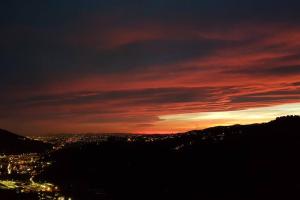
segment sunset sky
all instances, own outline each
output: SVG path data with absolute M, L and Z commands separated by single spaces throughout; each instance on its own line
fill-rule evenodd
M 259 122 L 267 121 L 281 115 L 300 114 L 300 1 L 296 0 L 181 0 L 71 0 L 25 0 L 19 1 L 10 0 L 0 2 L 0 128 L 28 135 L 34 134 L 95 132 L 172 133 L 204 128 L 209 126 Z

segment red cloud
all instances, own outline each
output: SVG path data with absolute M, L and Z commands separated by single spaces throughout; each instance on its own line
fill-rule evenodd
M 197 27 L 188 25 L 184 26 L 153 24 L 142 24 L 125 27 L 117 27 L 106 30 L 100 25 L 90 29 L 86 28 L 81 32 L 71 35 L 68 40 L 72 45 L 97 49 L 101 51 L 113 51 L 121 46 L 143 41 L 162 40 L 205 40 L 230 41 L 224 45 L 216 48 L 209 54 L 173 63 L 158 64 L 145 68 L 141 67 L 128 72 L 116 73 L 85 73 L 71 76 L 65 75 L 60 79 L 33 87 L 25 91 L 12 91 L 10 97 L 16 101 L 1 105 L 0 125 L 9 126 L 14 122 L 25 120 L 22 130 L 28 133 L 42 131 L 44 127 L 50 127 L 51 132 L 66 131 L 128 132 L 137 131 L 148 132 L 152 131 L 163 132 L 186 130 L 196 125 L 183 124 L 172 122 L 167 125 L 161 123 L 158 116 L 184 113 L 239 110 L 249 108 L 299 102 L 300 96 L 300 85 L 294 84 L 300 80 L 300 51 L 300 28 L 288 25 L 245 24 L 236 26 L 232 26 L 221 31 L 215 28 Z

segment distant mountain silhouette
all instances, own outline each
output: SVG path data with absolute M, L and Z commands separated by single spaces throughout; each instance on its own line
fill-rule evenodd
M 38 141 L 33 140 L 16 134 L 10 132 L 2 129 L 0 129 L 0 153 L 24 153 L 39 152 L 43 152 L 48 149 L 51 148 L 51 145 Z
M 190 131 L 185 133 L 180 136 L 182 140 L 187 140 L 192 143 L 197 142 L 209 142 L 207 143 L 216 142 L 221 142 L 223 139 L 226 144 L 232 140 L 242 139 L 254 143 L 261 142 L 267 140 L 268 142 L 278 140 L 277 142 L 281 142 L 285 141 L 292 142 L 300 140 L 300 116 L 291 115 L 287 116 L 279 117 L 267 123 L 244 125 L 221 126 L 209 128 L 202 130 L 198 130 Z M 295 141 L 291 141 L 292 138 Z
M 74 144 L 54 153 L 49 157 L 55 163 L 40 176 L 40 180 L 48 180 L 61 186 L 68 194 L 76 199 L 102 199 L 106 200 L 137 199 L 151 200 L 155 199 L 216 200 L 233 200 L 300 199 L 300 158 L 300 116 L 288 116 L 279 118 L 268 123 L 247 125 L 240 125 L 216 127 L 198 131 L 191 131 L 184 134 L 180 134 L 167 137 L 163 136 L 159 139 L 152 142 L 146 141 L 142 138 L 132 142 L 126 139 L 114 138 L 100 144 Z

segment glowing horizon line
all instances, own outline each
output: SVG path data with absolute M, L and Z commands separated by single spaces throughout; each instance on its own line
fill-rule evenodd
M 189 113 L 179 114 L 165 115 L 159 116 L 159 119 L 163 121 L 196 121 L 217 120 L 244 121 L 248 120 L 251 122 L 255 121 L 260 122 L 264 120 L 270 120 L 280 116 L 289 115 L 300 115 L 300 103 L 290 103 L 286 104 L 271 106 L 256 108 L 251 108 L 239 110 L 231 111 L 227 111 L 205 112 Z

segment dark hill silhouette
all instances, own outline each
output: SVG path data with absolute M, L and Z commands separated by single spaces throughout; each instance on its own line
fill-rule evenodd
M 68 193 L 76 199 L 150 199 L 222 200 L 226 199 L 235 200 L 290 199 L 300 199 L 300 116 L 288 116 L 279 118 L 268 123 L 248 125 L 237 125 L 211 128 L 199 131 L 192 131 L 167 138 L 163 137 L 155 142 L 148 142 L 141 140 L 134 142 L 128 142 L 124 139 L 111 139 L 101 144 L 92 144 L 86 145 L 74 144 L 51 155 L 51 159 L 55 163 L 39 178 L 59 184 Z
M 24 153 L 39 152 L 43 152 L 52 147 L 48 144 L 38 141 L 33 140 L 16 134 L 10 132 L 2 129 L 0 129 L 0 153 L 9 153 L 7 154 L 16 153 Z

